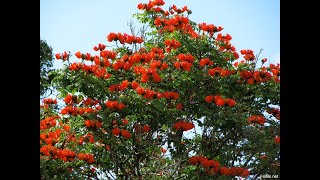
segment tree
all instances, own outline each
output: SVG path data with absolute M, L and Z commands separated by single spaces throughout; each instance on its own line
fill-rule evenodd
M 43 96 L 47 91 L 50 87 L 51 81 L 53 78 L 52 74 L 51 76 L 50 73 L 51 71 L 52 73 L 53 61 L 54 59 L 52 51 L 52 47 L 49 46 L 45 40 L 40 39 L 40 96 Z
M 83 52 L 74 52 L 78 62 L 71 62 L 72 53 L 65 52 L 55 54 L 56 60 L 62 60 L 65 64 L 52 82 L 59 93 L 58 100 L 64 100 L 59 106 L 56 99 L 46 98 L 41 105 L 40 140 L 41 173 L 42 179 L 72 178 L 89 179 L 198 179 L 202 178 L 217 179 L 232 179 L 236 177 L 256 178 L 264 173 L 278 175 L 280 171 L 280 105 L 279 101 L 280 81 L 280 64 L 265 66 L 266 58 L 261 59 L 250 49 L 240 50 L 242 60 L 231 42 L 232 37 L 228 34 L 222 34 L 223 27 L 211 24 L 194 22 L 189 19 L 191 12 L 187 6 L 179 8 L 172 4 L 167 12 L 162 9 L 164 0 L 155 0 L 138 4 L 138 8 L 141 12 L 134 15 L 144 26 L 137 34 L 111 33 L 107 34 L 107 42 L 116 44 L 113 49 L 107 50 L 105 44 L 99 44 L 92 48 L 98 53 L 94 55 Z M 261 61 L 261 67 L 257 67 L 258 61 Z

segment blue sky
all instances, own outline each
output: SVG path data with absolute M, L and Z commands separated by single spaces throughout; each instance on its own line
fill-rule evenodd
M 123 32 L 130 33 L 130 28 L 126 25 L 132 18 L 132 14 L 140 11 L 136 8 L 138 3 L 147 3 L 149 0 L 40 0 L 40 37 L 48 43 L 53 49 L 53 54 L 65 51 L 71 51 L 73 54 L 78 51 L 84 52 L 93 52 L 92 48 L 100 43 L 107 44 L 106 36 L 111 32 Z M 224 27 L 223 34 L 229 33 L 232 37 L 231 43 L 235 46 L 238 52 L 242 49 L 252 49 L 257 54 L 261 48 L 264 49 L 260 57 L 266 57 L 272 63 L 276 63 L 280 61 L 280 0 L 165 0 L 165 7 L 175 4 L 179 7 L 186 5 L 193 11 L 189 18 L 198 23 L 204 22 Z M 56 61 L 54 66 L 61 67 L 60 63 Z

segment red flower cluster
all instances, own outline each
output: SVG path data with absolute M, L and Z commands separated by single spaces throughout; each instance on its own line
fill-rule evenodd
M 196 126 L 191 122 L 179 121 L 175 123 L 174 122 L 173 128 L 177 130 L 177 131 L 179 130 L 186 131 L 190 130 Z
M 143 40 L 142 38 L 131 35 L 129 35 L 125 33 L 121 34 L 123 33 L 111 33 L 107 36 L 107 40 L 110 42 L 120 40 L 118 41 L 122 44 L 128 43 L 127 44 L 137 43 L 140 44 L 144 41 Z
M 98 120 L 85 120 L 84 124 L 85 124 L 86 127 L 91 128 L 89 127 L 96 128 L 100 128 L 102 126 L 102 122 Z
M 205 65 L 209 65 L 210 66 L 214 64 L 215 63 L 208 58 L 203 58 L 199 61 L 199 65 L 200 67 L 204 67 Z
M 176 61 L 174 64 L 174 66 L 178 69 L 182 68 L 182 69 L 187 71 L 191 71 L 191 66 L 193 65 L 192 63 L 194 62 L 195 58 L 190 54 L 179 54 L 177 57 L 177 59 L 180 61 Z
M 274 139 L 274 141 L 276 144 L 280 144 L 280 136 L 276 136 Z
M 266 120 L 264 117 L 265 116 L 259 115 L 252 115 L 254 116 L 250 116 L 248 119 L 248 122 L 251 124 L 256 124 L 256 123 L 261 125 L 265 125 L 264 124 Z
M 124 105 L 121 101 L 120 103 L 117 101 L 108 101 L 104 104 L 110 109 L 116 109 L 121 110 L 125 108 L 126 107 L 125 104 Z
M 98 46 L 94 46 L 94 49 L 93 47 L 94 51 L 103 51 L 106 47 L 106 45 L 99 43 L 99 45 Z M 78 58 L 79 58 L 79 57 L 78 56 Z
M 170 14 L 174 14 L 175 11 L 177 14 L 181 14 L 185 12 L 188 12 L 186 13 L 191 14 L 191 11 L 187 8 L 189 7 L 185 6 L 182 8 L 177 8 L 177 6 L 176 5 L 172 5 L 169 9 L 170 9 Z
M 94 157 L 92 154 L 85 153 L 87 154 L 83 153 L 79 153 L 77 156 L 77 157 L 79 160 L 83 160 L 86 161 L 86 162 L 91 164 L 91 163 L 95 162 Z
M 61 118 L 58 116 L 49 116 L 51 117 L 46 117 L 46 118 L 40 121 L 40 130 L 50 129 L 48 128 L 52 127 L 56 125 L 56 119 Z
M 57 159 L 57 158 L 62 160 L 66 162 L 69 161 L 73 161 L 75 157 L 75 152 L 72 151 L 67 149 L 59 149 L 53 146 L 49 145 L 45 145 L 40 148 L 40 153 L 41 153 L 46 156 L 52 156 L 53 159 Z
M 205 101 L 208 103 L 212 103 L 213 102 L 218 106 L 222 106 L 227 105 L 231 107 L 235 105 L 236 104 L 235 100 L 228 98 L 222 98 L 221 96 L 215 95 L 216 96 L 212 95 L 207 96 L 205 97 Z
M 220 75 L 222 77 L 230 76 L 232 74 L 236 72 L 234 71 L 235 70 L 231 71 L 227 69 L 223 69 L 220 67 L 214 67 L 216 68 L 209 69 L 208 72 L 209 75 L 214 77 L 215 76 Z
M 212 24 L 208 24 L 208 25 L 205 23 L 201 23 L 199 24 L 198 25 L 200 30 L 203 30 L 204 32 L 208 32 L 210 37 L 211 37 L 215 34 L 214 33 L 222 31 L 224 28 L 220 27 L 222 26 L 217 27 Z
M 215 174 L 219 172 L 220 163 L 218 161 L 211 159 L 213 160 L 208 159 L 208 158 L 201 156 L 192 156 L 194 157 L 190 157 L 189 160 L 188 160 L 190 164 L 195 165 L 193 166 L 199 165 L 205 168 L 206 170 L 205 172 L 208 174 Z
M 166 18 L 156 17 L 154 21 L 154 25 L 155 24 L 157 28 L 161 28 L 159 30 L 160 33 L 166 32 L 170 32 L 171 33 L 177 30 L 181 32 L 182 33 L 187 34 L 194 38 L 198 37 L 198 34 L 194 31 L 193 27 L 189 24 L 190 20 L 186 17 L 184 16 L 180 16 L 178 14 L 171 18 Z M 167 13 L 166 15 L 168 15 Z
M 60 54 L 59 53 L 55 54 L 55 56 L 57 60 L 62 59 L 64 61 L 69 59 L 70 53 L 67 53 L 65 50 L 64 53 Z
M 98 104 L 100 102 L 98 100 L 94 100 L 90 98 L 86 98 L 88 99 L 85 99 L 81 102 L 86 106 L 94 106 Z
M 68 94 L 64 99 L 63 101 L 67 104 L 71 104 L 74 103 L 78 104 L 79 102 L 77 100 L 77 96 L 76 95 Z
M 106 68 L 102 67 L 98 65 L 87 65 L 79 62 L 77 63 L 71 63 L 69 67 L 70 70 L 72 71 L 76 71 L 81 70 L 85 71 L 87 75 L 92 74 L 99 78 L 103 78 L 107 79 L 112 76 L 110 75 L 112 74 L 107 73 Z
M 152 68 L 156 68 L 162 70 L 167 69 L 168 68 L 168 64 L 165 62 L 160 61 L 162 60 L 152 60 L 149 65 L 151 69 Z
M 76 116 L 78 114 L 83 115 L 81 114 L 88 113 L 86 114 L 94 113 L 96 112 L 98 108 L 94 109 L 90 107 L 88 108 L 79 108 L 72 106 L 67 106 L 63 108 L 62 108 L 60 112 L 63 115 L 70 114 L 68 115 Z
M 57 104 L 57 100 L 55 99 L 49 98 L 45 98 L 42 100 L 44 104 Z
M 128 80 L 123 80 L 121 84 L 115 84 L 110 86 L 109 89 L 110 92 L 119 91 L 123 91 L 128 88 L 128 87 L 130 83 Z
M 144 68 L 140 66 L 136 66 L 135 69 L 136 73 L 138 71 L 141 73 L 141 77 L 140 82 L 141 82 L 145 83 L 149 81 L 149 78 L 150 80 L 152 76 L 153 82 L 160 82 L 161 80 L 161 78 L 159 74 L 158 74 L 156 69 L 154 68 Z
M 40 139 L 44 141 L 46 141 L 44 142 L 48 145 L 52 145 L 52 146 L 56 144 L 59 140 L 61 133 L 64 130 L 58 129 L 54 130 L 56 131 L 51 131 L 46 134 L 42 133 L 41 135 L 40 133 Z
M 269 66 L 271 72 L 272 72 L 273 75 L 272 75 L 275 82 L 280 83 L 280 78 L 279 80 L 280 72 L 280 64 L 278 63 L 277 65 L 271 64 L 270 63 L 270 68 Z
M 272 77 L 270 73 L 262 70 L 263 71 L 257 71 L 251 72 L 253 71 L 249 71 L 243 70 L 245 71 L 241 71 L 240 74 L 241 77 L 244 81 L 245 82 L 249 84 L 254 84 L 254 83 L 258 84 L 261 83 L 266 82 L 272 79 Z
M 233 176 L 237 176 L 246 177 L 250 175 L 250 171 L 249 170 L 242 167 L 230 167 L 229 170 L 229 175 Z
M 122 135 L 125 139 L 129 139 L 131 136 L 131 135 L 130 131 L 123 129 L 116 128 L 112 129 L 112 134 L 115 136 L 119 136 L 121 133 L 121 137 Z
M 178 103 L 176 106 L 176 109 L 181 110 L 183 109 L 183 107 L 182 103 Z
M 227 175 L 236 176 L 246 177 L 251 174 L 250 173 L 249 170 L 246 169 L 241 167 L 233 167 L 229 168 L 224 166 L 220 167 L 221 166 L 219 162 L 215 160 L 209 160 L 208 158 L 201 156 L 194 156 L 189 158 L 189 163 L 195 166 L 195 165 L 199 165 L 205 168 L 206 169 L 205 173 L 214 175 L 219 173 L 219 174 L 223 175 Z
M 168 39 L 164 41 L 164 43 L 166 46 L 165 50 L 167 50 L 165 51 L 169 53 L 171 52 L 171 48 L 176 49 L 180 47 L 181 46 L 180 42 L 174 39 Z
M 167 98 L 165 99 L 170 99 L 177 100 L 179 97 L 179 93 L 170 91 L 171 92 L 165 92 L 163 93 L 163 97 Z
M 151 11 L 149 10 L 156 9 L 157 9 L 157 7 L 155 8 L 153 7 L 156 6 L 162 6 L 166 3 L 162 0 L 149 0 L 148 4 L 144 3 L 139 3 L 137 7 L 140 11 L 141 10 L 145 9 L 147 11 Z
M 249 50 L 241 50 L 240 52 L 243 56 L 244 54 L 244 59 L 248 61 L 252 61 L 255 60 L 255 56 L 252 50 L 248 49 Z

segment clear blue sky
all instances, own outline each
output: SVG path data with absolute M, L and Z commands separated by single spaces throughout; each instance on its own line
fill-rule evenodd
M 71 51 L 73 54 L 78 51 L 85 52 L 93 52 L 92 48 L 100 43 L 107 44 L 106 37 L 110 32 L 122 32 L 131 33 L 127 24 L 132 18 L 132 14 L 140 11 L 136 8 L 138 3 L 147 3 L 149 0 L 40 0 L 40 37 L 48 43 L 53 49 L 53 54 L 65 51 Z M 204 22 L 224 27 L 223 34 L 229 33 L 232 37 L 231 43 L 235 46 L 238 52 L 242 49 L 252 49 L 256 54 L 261 48 L 264 49 L 260 57 L 265 57 L 269 59 L 271 63 L 276 63 L 280 61 L 280 0 L 165 0 L 165 7 L 175 4 L 179 7 L 186 5 L 193 11 L 189 18 L 198 23 Z M 60 67 L 60 63 L 55 63 L 56 67 Z

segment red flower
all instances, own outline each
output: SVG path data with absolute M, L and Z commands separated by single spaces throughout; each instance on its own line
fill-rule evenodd
M 176 106 L 176 107 L 178 110 L 182 110 L 183 109 L 183 105 L 180 103 L 179 102 Z
M 174 122 L 173 128 L 177 130 L 177 131 L 180 130 L 182 125 L 183 121 L 179 121 L 175 123 Z
M 110 145 L 106 145 L 106 150 L 109 151 L 110 151 Z
M 71 102 L 73 98 L 72 94 L 68 94 L 64 99 L 63 101 L 68 104 L 71 103 Z
M 228 98 L 226 98 L 225 101 L 230 107 L 234 106 L 236 104 L 235 100 Z
M 205 160 L 202 160 L 200 164 L 202 164 L 200 165 L 206 168 L 209 168 L 211 165 L 210 161 L 207 159 L 203 159 Z
M 190 157 L 188 161 L 189 163 L 193 165 L 197 165 L 198 161 L 198 156 L 192 156 L 194 157 Z
M 240 175 L 242 177 L 246 177 L 250 175 L 250 171 L 248 169 L 244 169 Z
M 121 102 L 120 102 L 118 106 L 118 109 L 121 110 L 125 108 L 127 106 L 125 105 Z
M 208 103 L 210 103 L 214 100 L 214 96 L 212 95 L 207 96 L 205 97 L 205 101 Z
M 274 139 L 274 141 L 276 144 L 280 144 L 280 136 L 276 136 Z
M 154 20 L 154 24 L 157 26 L 160 26 L 162 21 L 160 17 L 158 17 Z
M 70 132 L 70 126 L 68 125 L 66 125 L 63 127 L 66 132 Z
M 161 147 L 160 149 L 163 154 L 165 154 L 167 150 L 165 148 Z
M 150 126 L 148 125 L 144 125 L 142 129 L 144 133 L 145 133 L 149 132 L 150 128 Z
M 127 125 L 129 121 L 126 119 L 122 119 L 122 124 L 123 126 Z
M 86 120 L 85 123 L 86 127 L 93 127 L 94 125 L 94 123 L 90 120 Z
M 230 173 L 229 168 L 222 166 L 224 167 L 220 167 L 220 174 L 225 175 L 229 175 Z
M 61 59 L 61 55 L 58 53 L 56 54 L 55 55 L 55 56 L 57 60 Z
M 259 115 L 254 115 L 252 116 L 251 116 L 248 118 L 248 122 L 252 124 L 258 123 L 256 124 L 264 125 L 264 124 L 266 120 L 264 117 L 265 116 Z
M 261 157 L 259 158 L 263 159 L 267 159 L 268 156 L 266 155 L 261 155 Z
M 225 103 L 224 99 L 218 96 L 215 98 L 215 104 L 218 106 L 224 106 L 225 104 Z
M 118 136 L 120 133 L 120 129 L 118 128 L 114 128 L 113 130 L 112 128 L 112 133 L 114 136 Z
M 184 122 L 181 127 L 183 131 L 187 131 L 190 130 L 196 126 L 191 122 Z
M 102 126 L 102 122 L 100 121 L 96 121 L 95 123 L 95 127 L 98 128 L 100 128 Z
M 81 58 L 82 56 L 82 55 L 79 51 L 76 53 L 75 54 L 77 58 Z
M 132 89 L 135 89 L 139 87 L 140 86 L 139 83 L 136 82 L 136 81 L 132 81 L 134 82 L 131 82 L 131 85 Z
M 117 39 L 117 34 L 113 33 L 110 33 L 107 37 L 108 41 L 111 42 L 112 42 L 112 41 Z
M 121 134 L 125 139 L 129 139 L 131 137 L 131 133 L 127 130 L 122 130 L 124 129 L 121 130 Z
M 79 153 L 77 156 L 78 159 L 80 160 L 84 160 L 85 158 L 85 154 L 83 153 Z

